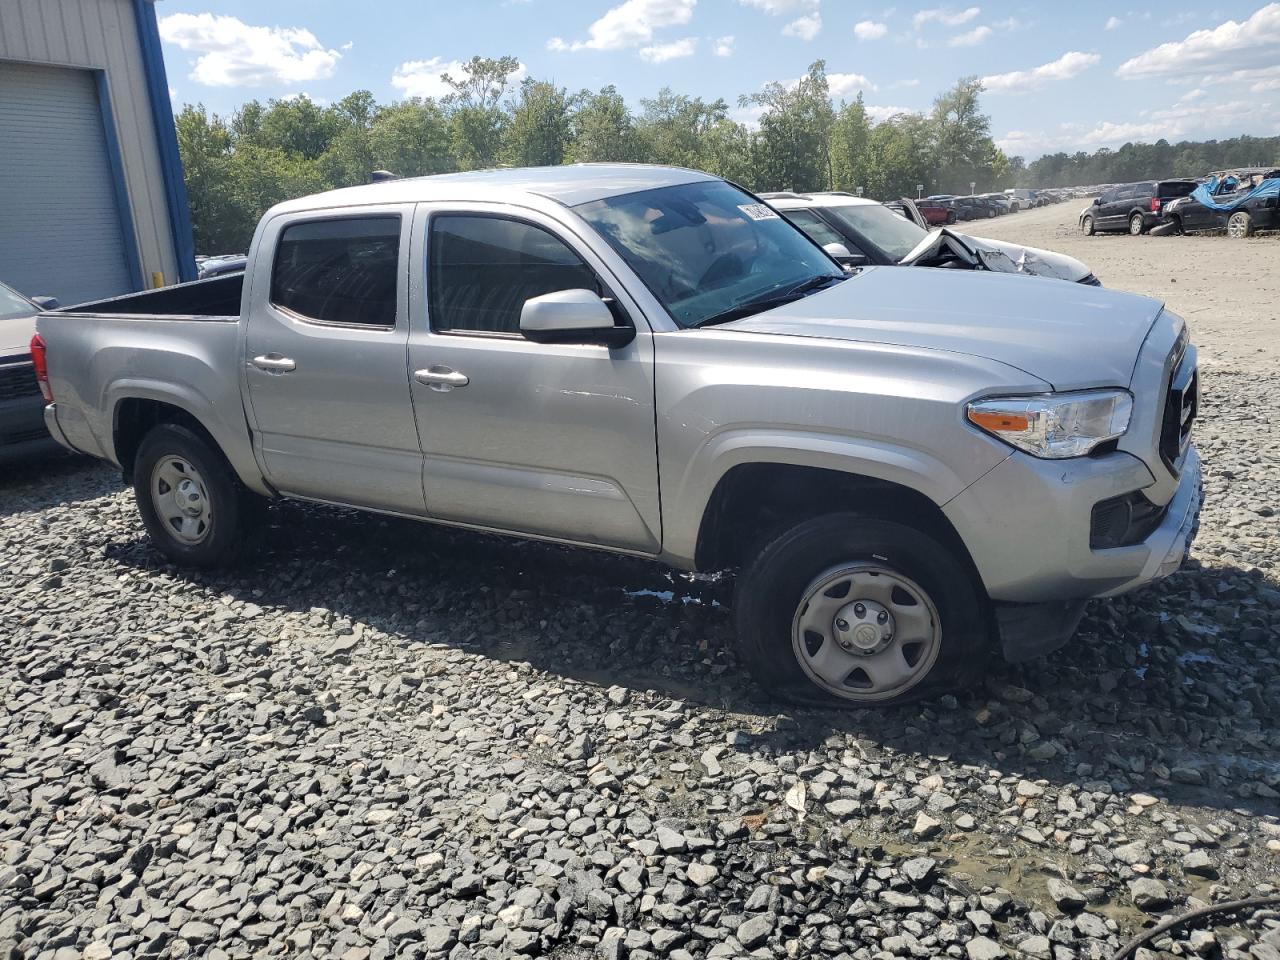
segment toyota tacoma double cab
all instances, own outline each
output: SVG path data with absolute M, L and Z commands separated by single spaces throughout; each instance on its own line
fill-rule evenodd
M 847 274 L 821 247 L 757 197 L 709 174 L 658 166 L 587 165 L 468 173 L 376 183 L 286 202 L 267 211 L 256 231 L 245 273 L 54 311 L 40 316 L 33 355 L 47 400 L 46 423 L 62 444 L 122 467 L 153 543 L 176 564 L 223 566 L 242 554 L 270 499 L 295 498 L 656 559 L 680 570 L 737 570 L 734 609 L 741 659 L 765 688 L 794 701 L 881 705 L 927 694 L 977 676 L 988 650 L 1023 660 L 1055 649 L 1074 632 L 1086 599 L 1120 594 L 1177 570 L 1197 526 L 1201 467 L 1190 436 L 1197 406 L 1196 355 L 1183 320 L 1150 299 L 1058 280 L 983 272 L 864 267 Z

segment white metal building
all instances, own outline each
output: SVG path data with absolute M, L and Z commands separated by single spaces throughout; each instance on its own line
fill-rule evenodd
M 53 296 L 68 304 L 195 278 L 190 220 L 153 0 L 0 0 L 0 279 L 29 296 Z

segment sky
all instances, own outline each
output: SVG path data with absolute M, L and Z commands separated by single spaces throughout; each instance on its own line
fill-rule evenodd
M 993 138 L 1007 153 L 1032 159 L 1046 152 L 1092 150 L 1138 141 L 1280 135 L 1280 3 L 1196 3 L 1179 0 L 1148 6 L 1078 0 L 1069 3 L 987 2 L 938 6 L 926 0 L 892 6 L 835 0 L 461 0 L 161 0 L 156 4 L 174 107 L 196 102 L 225 115 L 247 100 L 305 96 L 324 104 L 365 88 L 380 102 L 446 93 L 440 75 L 473 56 L 516 56 L 523 76 L 547 79 L 574 90 L 613 84 L 633 107 L 668 85 L 678 92 L 727 101 L 735 118 L 750 124 L 756 115 L 737 100 L 771 81 L 794 82 L 815 59 L 824 59 L 835 101 L 862 94 L 874 120 L 899 112 L 928 110 L 933 98 L 964 75 L 984 78 L 983 108 L 991 115 Z

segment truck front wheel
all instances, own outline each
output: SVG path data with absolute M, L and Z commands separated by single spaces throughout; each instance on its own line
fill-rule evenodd
M 987 603 L 970 573 L 947 546 L 906 524 L 835 513 L 810 519 L 788 530 L 765 547 L 739 577 L 734 607 L 740 653 L 756 680 L 771 693 L 792 701 L 856 706 L 887 705 L 936 694 L 976 676 L 990 644 L 992 629 Z
M 250 494 L 244 490 L 220 451 L 197 432 L 184 425 L 170 423 L 158 425 L 145 436 L 138 449 L 133 470 L 134 493 L 142 520 L 154 545 L 172 561 L 183 566 L 216 567 L 228 565 L 240 556 L 246 544 L 246 523 L 254 512 Z

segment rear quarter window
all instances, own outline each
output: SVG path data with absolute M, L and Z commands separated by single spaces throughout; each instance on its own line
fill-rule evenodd
M 1188 196 L 1194 191 L 1196 184 L 1184 182 L 1168 182 L 1160 184 L 1159 196 L 1167 198 L 1175 198 Z

